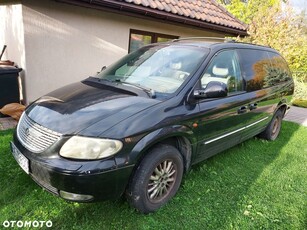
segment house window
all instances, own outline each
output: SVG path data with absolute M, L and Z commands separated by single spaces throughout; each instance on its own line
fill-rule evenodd
M 134 51 L 143 46 L 151 43 L 162 42 L 166 42 L 175 39 L 179 38 L 179 36 L 168 35 L 150 32 L 144 31 L 134 30 L 130 30 L 130 36 L 129 49 L 129 53 Z

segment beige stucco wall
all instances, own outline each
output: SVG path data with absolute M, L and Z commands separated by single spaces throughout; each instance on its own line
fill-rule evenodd
M 11 60 L 15 62 L 20 66 L 25 66 L 25 58 L 24 35 L 24 31 L 22 15 L 22 4 L 14 4 L 12 5 L 0 5 L 0 53 L 4 45 L 7 45 L 7 48 L 3 55 L 2 60 Z
M 20 74 L 20 99 L 24 100 L 23 99 L 22 85 L 21 83 L 25 76 L 26 67 L 25 56 L 24 30 L 23 24 L 22 9 L 22 5 L 17 3 L 12 4 L 0 5 L 0 50 L 2 53 L 3 46 L 6 45 L 7 47 L 3 55 L 1 60 L 10 60 L 14 62 L 18 66 L 23 68 L 23 70 Z
M 127 53 L 129 40 L 129 35 L 130 29 L 135 29 L 180 36 L 221 36 L 223 35 L 204 31 L 162 23 L 111 13 L 69 5 L 52 1 L 43 0 L 39 1 L 31 0 L 23 0 L 22 10 L 24 30 L 25 62 L 21 61 L 21 65 L 26 67 L 24 84 L 26 99 L 28 103 L 45 94 L 50 91 L 69 83 L 78 81 L 96 73 L 102 66 L 110 64 Z

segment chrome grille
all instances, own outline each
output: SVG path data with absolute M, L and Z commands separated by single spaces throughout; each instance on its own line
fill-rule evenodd
M 18 124 L 17 129 L 17 137 L 24 147 L 33 152 L 37 153 L 42 152 L 52 145 L 54 143 L 60 138 L 61 134 L 58 133 L 48 129 L 32 121 L 24 112 Z

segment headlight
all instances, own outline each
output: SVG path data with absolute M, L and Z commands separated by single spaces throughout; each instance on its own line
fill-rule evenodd
M 78 136 L 73 136 L 64 144 L 60 150 L 60 155 L 64 157 L 78 159 L 84 159 L 88 160 L 105 158 L 115 154 L 120 151 L 123 145 L 121 141 L 115 140 L 95 138 L 91 138 Z

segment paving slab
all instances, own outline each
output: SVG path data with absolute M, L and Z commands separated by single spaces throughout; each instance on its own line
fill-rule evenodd
M 307 108 L 303 108 L 292 106 L 291 107 L 288 113 L 285 117 L 284 120 L 285 120 L 289 121 L 294 122 L 307 127 Z
M 0 118 L 0 130 L 14 129 L 16 127 L 17 123 L 17 121 L 10 117 L 3 117 L 5 118 Z

